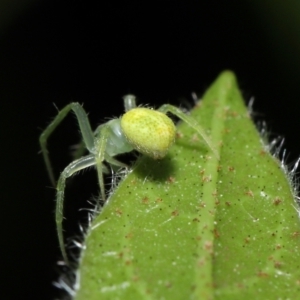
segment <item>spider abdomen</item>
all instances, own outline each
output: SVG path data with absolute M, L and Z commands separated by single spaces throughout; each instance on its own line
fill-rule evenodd
M 165 114 L 158 111 L 147 108 L 136 108 L 130 110 L 123 115 L 121 119 L 121 127 L 125 136 L 126 136 L 128 142 L 138 151 L 155 159 L 163 158 L 173 144 L 175 139 L 176 128 L 172 120 Z

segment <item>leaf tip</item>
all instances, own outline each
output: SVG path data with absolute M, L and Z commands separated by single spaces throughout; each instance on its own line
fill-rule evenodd
M 223 83 L 223 84 L 225 83 L 231 85 L 235 85 L 237 81 L 236 78 L 236 77 L 233 71 L 229 70 L 224 70 L 219 76 L 217 79 L 217 81 L 219 81 Z

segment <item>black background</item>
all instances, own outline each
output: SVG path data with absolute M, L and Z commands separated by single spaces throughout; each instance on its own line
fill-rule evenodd
M 60 256 L 56 236 L 54 220 L 54 190 L 50 185 L 39 150 L 38 137 L 42 130 L 57 113 L 53 103 L 60 108 L 72 101 L 83 103 L 89 114 L 93 128 L 108 117 L 119 116 L 123 110 L 122 96 L 130 92 L 136 94 L 141 102 L 157 106 L 166 102 L 178 105 L 183 98 L 191 102 L 191 92 L 196 91 L 200 96 L 222 70 L 230 69 L 235 72 L 246 101 L 255 96 L 254 108 L 268 124 L 273 133 L 285 136 L 290 162 L 296 159 L 300 152 L 299 135 L 299 67 L 292 57 L 300 54 L 292 47 L 299 37 L 279 35 L 283 24 L 288 21 L 288 16 L 284 16 L 281 23 L 262 23 L 266 10 L 259 11 L 247 1 L 202 1 L 193 4 L 175 1 L 161 1 L 156 4 L 142 1 L 104 4 L 99 1 L 39 2 L 20 14 L 1 31 L 0 42 L 0 82 L 1 204 L 1 278 L 0 299 L 53 299 L 59 295 L 51 283 L 58 277 L 59 271 L 56 262 Z M 93 195 L 97 195 L 96 175 L 92 171 L 76 177 L 70 184 L 67 196 L 66 213 L 68 221 L 65 227 L 69 235 L 75 234 L 79 218 L 86 215 L 77 211 Z M 78 126 L 72 115 L 64 123 L 50 141 L 50 151 L 57 176 L 70 159 L 70 146 L 79 142 Z M 273 34 L 273 40 L 267 33 L 267 26 Z

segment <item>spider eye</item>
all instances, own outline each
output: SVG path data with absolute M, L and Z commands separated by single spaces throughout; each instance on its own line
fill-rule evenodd
M 146 108 L 135 108 L 124 114 L 121 119 L 121 128 L 129 143 L 138 151 L 155 159 L 163 158 L 167 153 L 169 149 L 173 144 L 175 139 L 176 127 L 170 118 L 166 115 L 158 111 Z

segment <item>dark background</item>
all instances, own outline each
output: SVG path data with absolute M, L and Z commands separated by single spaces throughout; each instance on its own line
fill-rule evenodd
M 54 222 L 55 190 L 51 188 L 39 150 L 38 138 L 42 130 L 57 113 L 53 103 L 60 109 L 73 100 L 82 103 L 89 114 L 93 128 L 108 117 L 119 116 L 123 111 L 122 96 L 130 92 L 138 95 L 140 102 L 158 106 L 166 102 L 178 105 L 183 98 L 191 102 L 191 92 L 196 91 L 200 96 L 222 70 L 231 68 L 236 74 L 247 103 L 253 95 L 256 99 L 254 108 L 267 123 L 272 132 L 286 137 L 285 145 L 289 154 L 288 162 L 293 162 L 300 154 L 299 131 L 299 69 L 299 24 L 293 23 L 294 1 L 287 1 L 287 7 L 280 7 L 277 1 L 241 1 L 228 1 L 205 0 L 194 3 L 175 1 L 161 1 L 156 4 L 143 1 L 102 4 L 91 1 L 35 1 L 23 7 L 15 0 L 16 12 L 11 4 L 3 8 L 1 13 L 7 17 L 0 24 L 0 86 L 1 200 L 1 272 L 0 299 L 53 299 L 59 296 L 52 284 L 58 277 L 60 271 L 55 262 L 60 258 Z M 86 216 L 77 209 L 87 206 L 85 201 L 98 194 L 96 176 L 92 171 L 74 179 L 67 190 L 66 214 L 68 219 L 65 229 L 70 236 L 78 231 L 78 219 Z M 78 126 L 72 115 L 62 125 L 50 142 L 50 151 L 57 176 L 70 159 L 70 147 L 79 141 Z

